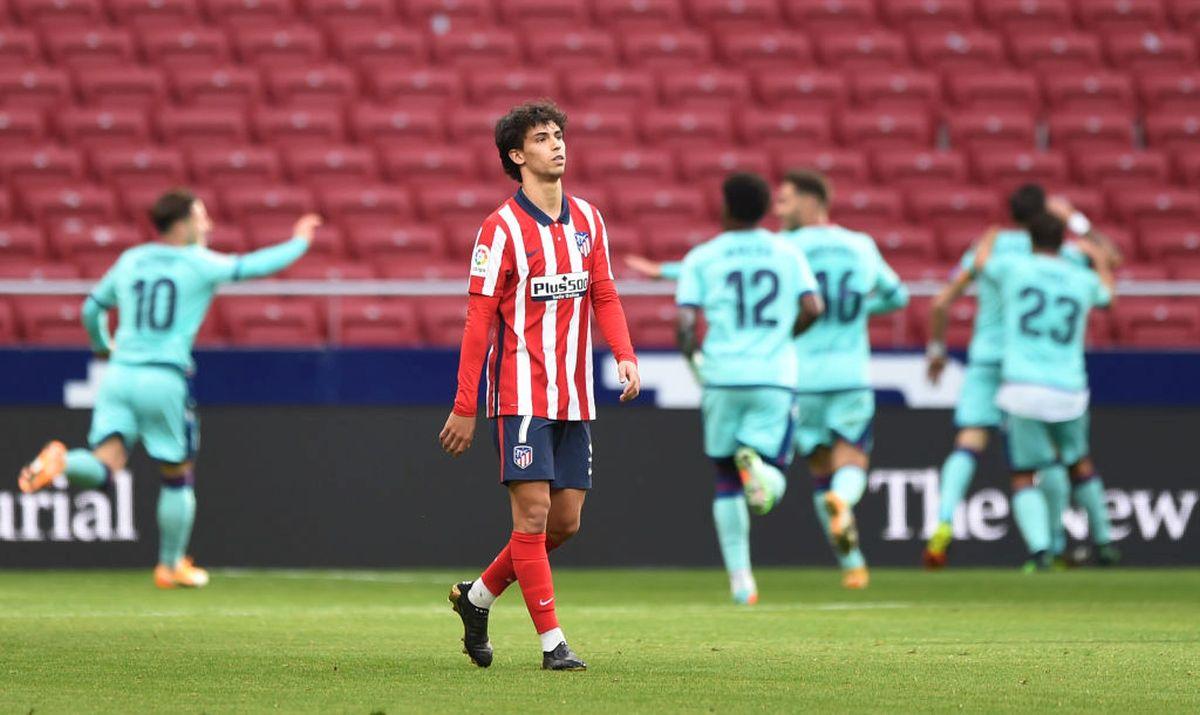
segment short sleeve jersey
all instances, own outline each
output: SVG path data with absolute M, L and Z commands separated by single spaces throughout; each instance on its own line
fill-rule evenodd
M 800 372 L 799 387 L 801 393 L 855 389 L 869 386 L 870 346 L 868 328 L 867 298 L 873 294 L 887 298 L 903 287 L 900 278 L 882 257 L 874 241 L 869 235 L 833 225 L 819 225 L 799 229 L 786 234 L 789 240 L 804 253 L 814 274 L 825 303 L 825 313 L 811 328 L 795 340 Z
M 732 387 L 753 386 L 796 388 L 798 373 L 792 333 L 800 310 L 800 297 L 817 289 L 815 279 L 804 256 L 785 240 L 764 229 L 724 233 L 690 251 L 683 262 L 675 299 L 679 305 L 701 308 L 708 326 L 702 349 L 701 379 L 706 386 Z
M 994 282 L 999 291 L 1003 307 L 1003 343 L 1002 378 L 1007 383 L 1031 384 L 1071 391 L 1087 389 L 1084 342 L 1089 311 L 1094 307 L 1108 306 L 1112 296 L 1094 272 L 1059 256 L 1031 254 L 994 256 L 984 266 L 984 277 Z
M 968 354 L 969 361 L 976 364 L 999 364 L 1003 358 L 1004 346 L 1004 320 L 1000 293 L 998 287 L 985 277 L 977 282 L 977 307 Z M 1031 255 L 1033 246 L 1028 232 L 1023 230 L 1004 230 L 997 235 L 992 257 L 1013 255 Z M 1061 256 L 1082 267 L 1089 264 L 1087 256 L 1070 244 L 1064 245 Z M 965 271 L 973 270 L 976 250 L 972 247 L 964 255 L 959 264 L 959 269 Z

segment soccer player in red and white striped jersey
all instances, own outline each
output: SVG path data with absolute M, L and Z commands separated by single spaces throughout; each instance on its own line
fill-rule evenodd
M 493 660 L 487 632 L 488 609 L 508 585 L 518 580 L 542 645 L 544 669 L 577 671 L 587 667 L 569 648 L 558 622 L 548 554 L 577 532 L 584 498 L 591 485 L 592 451 L 589 421 L 595 418 L 591 331 L 592 313 L 617 362 L 623 402 L 634 399 L 641 390 L 637 362 L 613 277 L 606 226 L 600 212 L 583 199 L 565 194 L 561 183 L 566 163 L 565 114 L 548 100 L 517 106 L 497 122 L 495 138 L 503 169 L 522 187 L 483 222 L 472 253 L 467 320 L 461 352 L 455 405 L 439 437 L 444 450 L 457 457 L 473 441 L 480 371 L 487 362 L 486 401 L 501 465 L 501 481 L 509 490 L 514 527 L 508 544 L 478 579 L 453 585 L 450 599 L 464 623 L 464 650 L 475 664 L 486 668 Z

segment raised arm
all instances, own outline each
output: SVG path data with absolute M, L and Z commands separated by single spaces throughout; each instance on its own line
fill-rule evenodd
M 237 257 L 230 277 L 232 281 L 260 278 L 274 274 L 287 268 L 301 258 L 307 251 L 310 245 L 316 228 L 321 225 L 322 219 L 313 213 L 300 218 L 296 223 L 293 230 L 293 236 L 290 240 L 254 251 Z
M 1055 215 L 1067 225 L 1071 232 L 1081 237 L 1084 243 L 1089 243 L 1098 247 L 1107 255 L 1110 268 L 1114 269 L 1122 264 L 1123 257 L 1118 247 L 1107 234 L 1097 229 L 1083 213 L 1075 209 L 1069 201 L 1062 197 L 1052 197 L 1047 202 L 1047 211 Z M 1088 253 L 1090 259 L 1092 253 Z

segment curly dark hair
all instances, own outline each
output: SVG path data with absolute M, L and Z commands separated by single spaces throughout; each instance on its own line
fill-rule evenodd
M 554 123 L 565 132 L 567 116 L 552 100 L 543 99 L 522 104 L 515 107 L 497 121 L 495 128 L 495 141 L 504 171 L 508 176 L 517 181 L 521 181 L 520 167 L 511 160 L 509 153 L 512 149 L 523 150 L 526 135 L 530 129 L 550 123 Z
M 757 224 L 766 214 L 770 206 L 771 194 L 770 186 L 761 176 L 751 173 L 735 173 L 726 178 L 722 186 L 725 209 L 729 217 L 743 224 L 750 225 Z

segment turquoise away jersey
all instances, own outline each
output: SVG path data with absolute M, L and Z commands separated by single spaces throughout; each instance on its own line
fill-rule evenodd
M 1111 294 L 1094 272 L 1060 256 L 1030 254 L 993 256 L 984 267 L 983 276 L 998 286 L 1003 308 L 1003 341 L 1002 378 L 1005 383 L 1033 384 L 1072 391 L 1087 389 L 1087 379 L 1084 355 L 1084 344 L 1089 311 L 1096 306 L 1107 306 L 1111 301 Z
M 981 364 L 999 364 L 1003 358 L 1004 344 L 1003 308 L 999 290 L 996 285 L 987 279 L 977 281 L 977 306 L 968 356 L 969 362 Z M 1032 254 L 1032 243 L 1028 232 L 1022 229 L 1013 229 L 999 232 L 991 257 Z M 1061 255 L 1077 265 L 1088 267 L 1089 259 L 1074 246 L 1064 245 Z M 968 271 L 974 270 L 975 249 L 971 248 L 963 256 L 959 265 L 961 270 Z
M 816 290 L 815 280 L 804 257 L 786 241 L 765 229 L 725 232 L 690 251 L 682 263 L 676 297 L 678 305 L 702 308 L 708 327 L 702 350 L 701 379 L 705 386 L 766 386 L 796 389 L 797 358 L 791 347 L 793 328 L 799 314 L 801 296 Z
M 156 364 L 174 366 L 186 371 L 193 370 L 192 345 L 219 284 L 246 278 L 262 277 L 286 268 L 305 253 L 309 242 L 302 238 L 294 239 L 241 256 L 221 254 L 199 245 L 177 246 L 157 242 L 141 245 L 125 251 L 90 294 L 84 306 L 84 320 L 95 349 L 111 350 L 113 362 L 133 365 Z M 108 340 L 105 310 L 118 310 L 118 326 L 114 340 Z
M 819 285 L 825 304 L 825 313 L 809 330 L 795 340 L 800 372 L 799 388 L 803 393 L 855 389 L 869 386 L 870 347 L 868 329 L 868 298 L 877 298 L 885 308 L 896 309 L 907 304 L 907 291 L 893 269 L 887 265 L 871 236 L 834 225 L 821 225 L 801 228 L 783 235 L 805 254 Z

